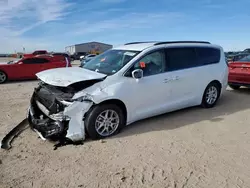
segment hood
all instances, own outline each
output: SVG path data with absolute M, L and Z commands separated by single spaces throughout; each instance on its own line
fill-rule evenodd
M 75 67 L 68 67 L 66 68 L 58 68 L 46 70 L 38 73 L 36 75 L 39 79 L 48 84 L 61 87 L 66 87 L 72 84 L 83 81 L 93 80 L 105 78 L 107 75 L 92 71 L 83 68 Z

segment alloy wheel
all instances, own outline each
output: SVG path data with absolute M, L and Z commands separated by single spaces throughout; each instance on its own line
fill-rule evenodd
M 214 86 L 212 86 L 207 90 L 206 95 L 206 102 L 210 105 L 214 104 L 216 102 L 218 95 L 218 91 L 216 87 Z
M 95 123 L 95 128 L 98 134 L 104 137 L 106 137 L 112 135 L 117 129 L 119 125 L 120 121 L 118 113 L 115 111 L 110 109 L 102 112 L 97 116 Z
M 6 81 L 7 77 L 5 73 L 4 72 L 0 72 L 0 83 L 2 83 Z

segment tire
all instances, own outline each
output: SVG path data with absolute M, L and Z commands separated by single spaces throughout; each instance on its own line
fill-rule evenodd
M 123 112 L 117 105 L 113 104 L 105 104 L 101 105 L 98 105 L 93 107 L 87 115 L 84 121 L 86 130 L 91 139 L 96 140 L 96 139 L 100 139 L 112 136 L 120 132 L 120 131 L 125 125 L 125 120 Z M 106 121 L 107 125 L 100 125 L 102 124 L 98 122 L 105 122 L 104 118 L 101 118 L 106 115 L 107 111 L 109 111 L 109 116 L 111 115 L 111 111 L 113 111 L 113 116 L 115 117 L 116 115 L 116 121 L 111 121 L 107 122 Z M 110 134 L 101 134 L 100 132 L 104 131 L 104 129 L 111 129 L 110 130 Z M 114 125 L 114 129 L 112 131 L 112 128 L 110 124 L 108 123 L 113 123 L 116 122 L 116 125 Z M 119 122 L 118 123 L 117 118 L 119 118 Z M 98 132 L 98 128 L 99 126 L 99 130 Z M 102 115 L 102 117 L 99 116 Z
M 229 84 L 229 87 L 234 90 L 238 90 L 241 86 L 237 85 L 233 85 Z
M 221 88 L 219 84 L 215 82 L 213 82 L 209 84 L 206 88 L 203 95 L 201 106 L 204 108 L 211 108 L 215 106 L 220 96 L 221 92 Z M 210 98 L 209 96 L 209 92 L 211 93 Z
M 7 81 L 8 77 L 6 73 L 2 71 L 0 71 L 0 84 L 5 83 Z

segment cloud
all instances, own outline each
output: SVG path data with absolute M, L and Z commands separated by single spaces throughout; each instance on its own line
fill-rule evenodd
M 94 23 L 88 22 L 86 21 L 78 24 L 78 28 L 76 28 L 74 34 L 79 35 L 85 35 L 102 32 L 115 31 L 126 29 L 136 29 L 151 28 L 160 24 L 160 23 L 169 25 L 176 22 L 181 20 L 184 19 L 184 15 L 180 13 L 176 12 L 165 12 L 163 13 L 128 13 L 124 15 L 111 19 L 109 19 L 101 21 Z
M 39 26 L 48 22 L 55 21 L 59 20 L 66 16 L 69 12 L 65 11 L 73 4 L 71 3 L 67 3 L 66 0 L 0 0 L 0 26 L 1 24 L 0 33 L 0 39 L 1 45 L 3 49 L 0 49 L 0 51 L 7 50 L 13 50 L 18 45 L 20 50 L 20 47 L 25 45 L 32 44 L 32 46 L 38 46 L 34 44 L 35 40 L 31 41 L 22 37 L 23 34 Z M 41 46 L 44 46 L 44 44 L 40 42 Z

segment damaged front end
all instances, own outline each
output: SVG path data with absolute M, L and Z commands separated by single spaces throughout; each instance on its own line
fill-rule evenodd
M 74 84 L 67 87 L 60 87 L 54 86 L 41 82 L 37 88 L 35 88 L 34 92 L 31 98 L 30 105 L 28 112 L 28 121 L 32 129 L 37 132 L 42 139 L 59 140 L 66 138 L 74 142 L 83 141 L 85 138 L 84 120 L 84 116 L 93 104 L 90 97 L 87 97 L 76 100 L 72 100 L 75 93 L 101 80 L 92 80 Z

